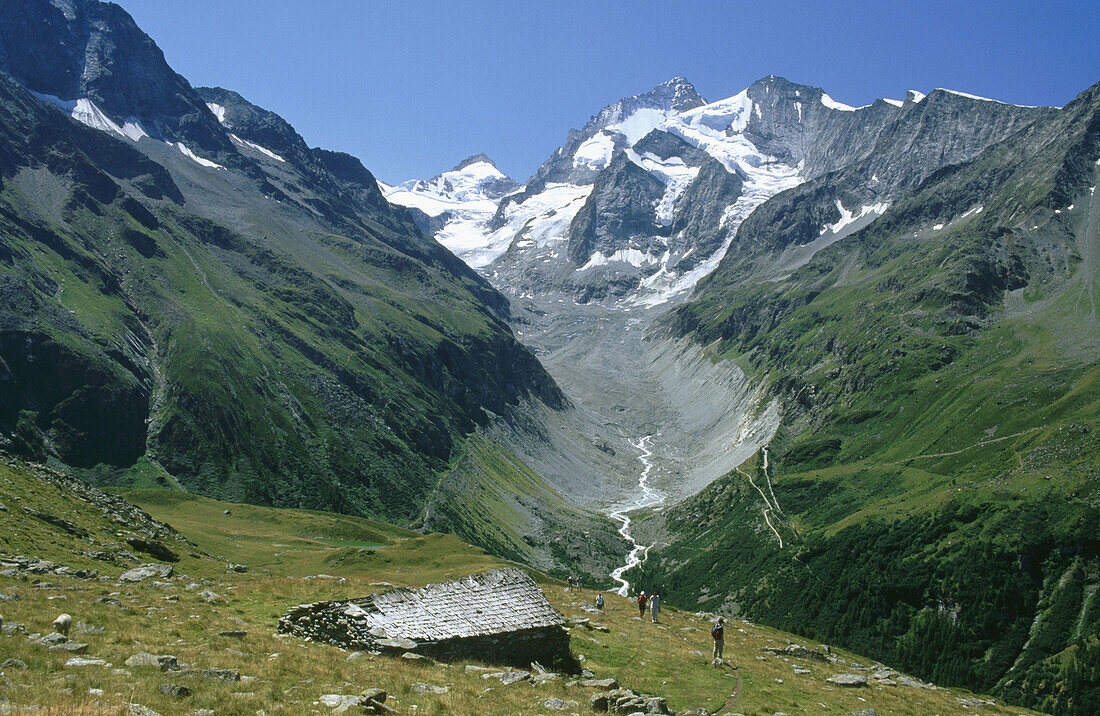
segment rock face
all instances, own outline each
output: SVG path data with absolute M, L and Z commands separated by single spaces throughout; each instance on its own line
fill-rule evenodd
M 533 661 L 562 664 L 569 662 L 568 641 L 563 619 L 553 608 L 533 580 L 519 568 L 490 571 L 450 582 L 432 585 L 416 590 L 396 589 L 353 600 L 321 602 L 296 606 L 279 620 L 278 631 L 351 648 L 376 651 L 411 652 L 443 660 L 472 658 L 492 663 L 526 665 Z
M 86 100 L 92 104 L 88 111 L 99 111 L 120 127 L 130 121 L 148 134 L 171 142 L 185 142 L 191 149 L 212 155 L 236 153 L 224 133 L 219 130 L 217 121 L 187 81 L 169 67 L 161 51 L 119 5 L 83 0 L 33 0 L 6 4 L 0 19 L 0 67 L 27 88 L 68 101 Z

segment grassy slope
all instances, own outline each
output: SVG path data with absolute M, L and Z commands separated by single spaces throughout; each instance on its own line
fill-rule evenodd
M 129 144 L 74 122 L 3 79 L 0 95 L 0 320 L 0 447 L 70 465 L 98 484 L 178 487 L 234 501 L 319 508 L 408 522 L 420 515 L 427 497 L 476 426 L 520 400 L 561 399 L 556 386 L 496 314 L 506 302 L 499 294 L 384 202 L 358 201 L 357 189 L 326 176 L 323 184 L 289 166 L 268 167 L 269 178 L 283 188 L 277 203 L 248 177 L 231 172 L 204 169 L 157 145 L 143 143 L 148 157 Z
M 785 401 L 784 422 L 770 453 L 774 494 L 781 510 L 770 514 L 786 543 L 783 550 L 761 516 L 765 501 L 741 474 L 733 473 L 668 515 L 666 545 L 654 551 L 642 584 L 670 584 L 680 602 L 744 611 L 765 622 L 847 644 L 929 678 L 994 690 L 1019 702 L 1059 712 L 1087 713 L 1096 702 L 1100 620 L 1095 598 L 1100 550 L 1100 350 L 1096 210 L 1089 186 L 1097 184 L 1097 88 L 1068 108 L 1065 126 L 1032 128 L 967 165 L 945 169 L 864 231 L 830 248 L 783 281 L 756 283 L 729 264 L 712 275 L 696 300 L 677 313 L 674 326 L 770 380 Z M 756 483 L 765 483 L 759 458 L 754 466 Z
M 425 529 L 452 532 L 468 542 L 482 546 L 499 556 L 533 565 L 559 578 L 578 573 L 589 575 L 592 586 L 611 586 L 611 581 L 601 582 L 620 562 L 628 546 L 617 534 L 614 526 L 603 517 L 569 503 L 507 450 L 475 434 L 466 440 L 464 453 L 450 470 L 442 476 L 417 526 Z
M 272 630 L 279 615 L 292 603 L 365 594 L 378 582 L 414 586 L 501 565 L 501 561 L 446 535 L 417 535 L 380 523 L 338 515 L 232 504 L 160 491 L 133 491 L 126 493 L 155 517 L 173 523 L 196 545 L 193 556 L 184 553 L 169 587 L 146 583 L 119 585 L 112 579 L 123 567 L 97 564 L 108 577 L 99 583 L 49 575 L 49 587 L 0 576 L 0 593 L 18 593 L 23 599 L 3 603 L 5 624 L 22 623 L 31 631 L 45 631 L 55 612 L 64 609 L 78 622 L 105 627 L 105 634 L 72 635 L 90 646 L 88 656 L 104 658 L 118 667 L 134 652 L 170 653 L 198 668 L 232 668 L 255 680 L 226 684 L 138 667 L 118 673 L 102 668 L 65 669 L 66 656 L 29 644 L 22 634 L 0 636 L 0 659 L 19 658 L 29 665 L 26 671 L 6 667 L 3 696 L 12 703 L 45 705 L 58 713 L 116 714 L 124 703 L 139 702 L 164 714 L 209 707 L 221 714 L 298 713 L 311 710 L 321 693 L 356 694 L 368 686 L 385 688 L 396 708 L 428 713 L 545 713 L 544 701 L 552 696 L 579 702 L 573 710 L 586 714 L 590 690 L 561 684 L 501 686 L 457 665 L 420 665 L 381 656 L 346 662 L 346 653 L 329 646 L 276 637 Z M 660 627 L 638 619 L 632 602 L 609 595 L 604 616 L 594 616 L 579 609 L 594 593 L 569 591 L 561 583 L 534 572 L 552 602 L 567 618 L 590 617 L 607 625 L 608 632 L 571 629 L 572 649 L 598 677 L 614 677 L 630 688 L 667 696 L 672 709 L 725 707 L 753 715 L 812 710 L 839 714 L 872 707 L 881 713 L 918 714 L 956 712 L 964 692 L 883 685 L 854 691 L 825 685 L 825 677 L 866 661 L 846 652 L 836 652 L 847 664 L 824 664 L 766 655 L 761 648 L 785 646 L 790 635 L 746 622 L 730 624 L 726 656 L 740 665 L 740 672 L 709 667 L 707 621 L 693 615 L 666 608 Z M 104 542 L 112 539 L 115 528 L 99 512 L 42 481 L 31 467 L 9 460 L 0 467 L 0 502 L 12 506 L 23 503 L 64 516 Z M 86 543 L 61 532 L 22 529 L 18 521 L 6 520 L 0 530 L 4 555 L 16 552 L 79 566 Z M 164 683 L 185 683 L 195 692 L 182 703 L 158 692 Z M 420 695 L 412 686 L 418 682 L 450 687 L 447 694 Z M 251 569 L 245 574 L 226 572 L 225 562 L 247 562 Z M 213 606 L 197 595 L 201 587 L 222 596 Z M 95 601 L 100 594 L 114 594 L 122 608 Z M 219 631 L 245 630 L 244 639 L 215 636 Z M 993 706 L 987 713 L 1017 714 L 1022 710 Z M 335 579 L 300 579 L 315 574 L 331 574 Z M 795 674 L 794 667 L 807 667 L 809 674 Z M 103 696 L 89 695 L 89 689 L 103 689 Z M 19 521 L 18 507 L 6 515 Z

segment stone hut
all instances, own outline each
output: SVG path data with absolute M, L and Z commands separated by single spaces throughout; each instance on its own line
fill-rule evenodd
M 279 620 L 278 631 L 353 649 L 397 653 L 411 652 L 441 660 L 468 658 L 490 663 L 526 666 L 533 661 L 564 666 L 572 663 L 563 617 L 555 611 L 537 585 L 524 571 L 514 568 L 493 570 L 448 582 L 430 585 L 414 590 L 400 588 L 345 601 L 330 601 L 297 605 Z

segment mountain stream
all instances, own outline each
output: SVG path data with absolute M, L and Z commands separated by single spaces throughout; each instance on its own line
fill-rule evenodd
M 640 492 L 636 498 L 613 507 L 606 513 L 610 518 L 623 524 L 618 531 L 621 536 L 633 545 L 624 565 L 615 569 L 610 576 L 621 585 L 616 591 L 621 596 L 628 596 L 630 583 L 622 577 L 624 573 L 645 560 L 649 546 L 638 544 L 630 532 L 631 519 L 627 513 L 657 506 L 665 501 L 666 495 L 648 485 L 648 478 L 653 465 L 650 459 L 653 454 L 651 447 L 653 435 L 647 435 L 632 445 L 643 452 L 638 458 L 644 466 L 639 476 L 638 485 Z

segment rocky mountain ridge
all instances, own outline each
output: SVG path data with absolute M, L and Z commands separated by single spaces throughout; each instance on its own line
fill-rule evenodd
M 651 306 L 682 298 L 717 265 L 740 225 L 762 202 L 796 185 L 839 171 L 847 172 L 844 181 L 828 180 L 841 191 L 807 210 L 800 261 L 821 247 L 820 235 L 835 240 L 849 224 L 863 225 L 881 214 L 890 201 L 942 166 L 964 160 L 1054 110 L 1019 107 L 940 89 L 925 95 L 911 90 L 904 101 L 884 100 L 856 109 L 832 100 L 823 90 L 769 75 L 732 98 L 707 104 L 683 78 L 676 78 L 650 91 L 607 106 L 580 130 L 571 130 L 566 142 L 539 169 L 523 188 L 502 198 L 491 221 L 484 223 L 485 205 L 464 220 L 462 241 L 448 240 L 447 220 L 428 226 L 447 245 L 480 269 L 497 286 L 514 297 L 560 291 L 578 301 L 607 301 L 613 304 Z M 387 192 L 393 202 L 416 205 L 415 184 L 409 193 Z

